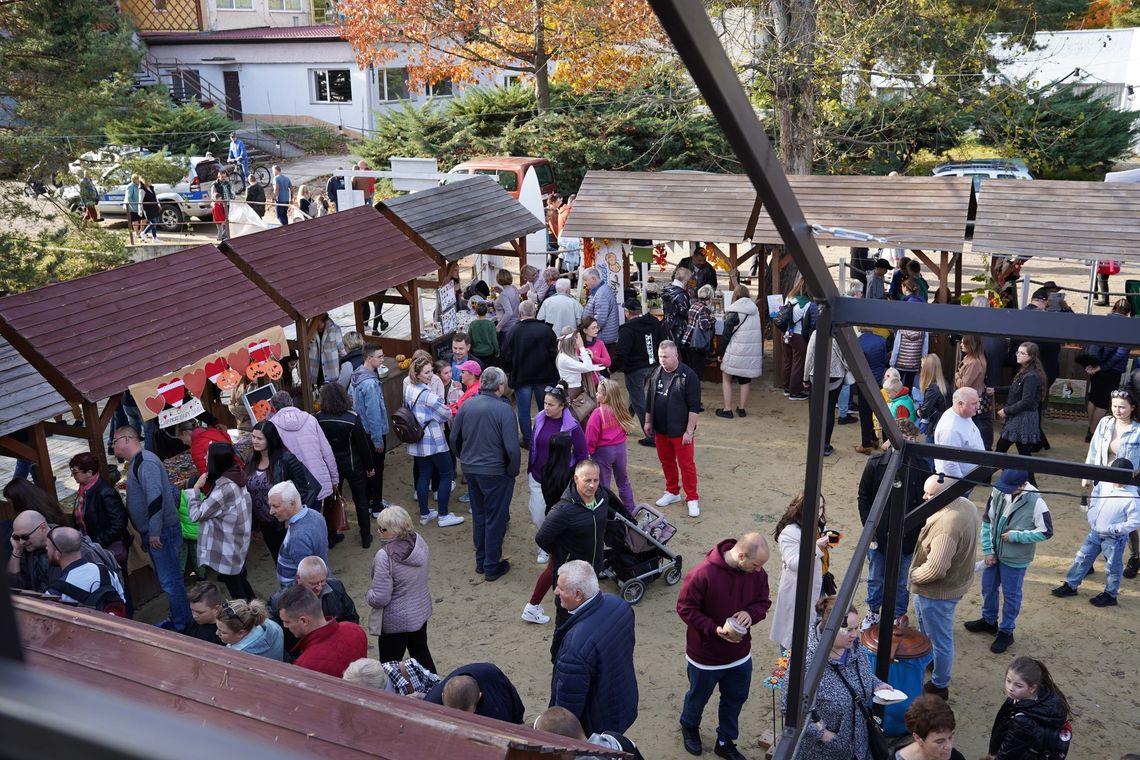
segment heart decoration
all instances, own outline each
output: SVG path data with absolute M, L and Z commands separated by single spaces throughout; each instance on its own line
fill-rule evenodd
M 250 361 L 248 349 L 243 347 L 234 352 L 229 353 L 227 357 L 228 365 L 238 373 L 244 373 L 248 366 Z
M 250 362 L 253 363 L 264 361 L 270 358 L 270 354 L 272 347 L 268 340 L 263 339 L 258 341 L 250 343 L 248 347 Z
M 218 377 L 228 366 L 225 357 L 219 356 L 205 364 L 204 369 L 207 377 L 210 381 L 216 383 Z
M 150 396 L 146 398 L 144 402 L 147 408 L 155 415 L 159 414 L 166 406 L 166 400 L 160 395 L 158 396 Z
M 182 379 L 187 389 L 196 397 L 201 397 L 206 385 L 207 379 L 207 374 L 205 369 L 199 369 L 182 376 Z
M 281 359 L 284 355 L 282 349 L 282 345 L 279 343 L 273 343 L 270 348 L 270 353 L 273 358 Z
M 157 389 L 160 395 L 165 399 L 166 403 L 176 408 L 180 408 L 183 402 L 185 393 L 185 385 L 182 379 L 176 377 L 165 383 L 159 385 Z

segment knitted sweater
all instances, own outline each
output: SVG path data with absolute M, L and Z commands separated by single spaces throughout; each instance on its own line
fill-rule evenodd
M 326 523 L 321 514 L 305 506 L 295 517 L 286 523 L 287 533 L 278 554 L 277 567 L 278 580 L 282 588 L 294 585 L 298 563 L 307 556 L 316 556 L 327 562 L 328 548 L 328 531 Z
M 976 548 L 979 534 L 979 517 L 977 508 L 970 500 L 960 497 L 953 502 L 929 517 L 920 533 L 910 574 L 911 592 L 928 598 L 941 600 L 958 599 L 968 591 L 973 580 Z

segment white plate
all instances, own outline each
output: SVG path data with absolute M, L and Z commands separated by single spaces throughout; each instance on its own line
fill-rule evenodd
M 909 696 L 904 692 L 897 689 L 875 692 L 874 699 L 876 703 L 885 705 L 894 704 L 906 700 Z

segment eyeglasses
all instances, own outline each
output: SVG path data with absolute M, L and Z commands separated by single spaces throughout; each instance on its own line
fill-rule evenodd
M 130 435 L 122 435 L 124 436 L 119 436 L 112 439 L 112 446 L 118 442 L 125 439 L 130 440 L 135 439 L 135 437 Z
M 217 616 L 221 619 L 226 620 L 236 619 L 240 621 L 240 616 L 237 612 L 231 605 L 230 602 L 224 602 Z
M 544 394 L 555 395 L 561 399 L 565 399 L 565 389 L 560 386 L 548 386 L 544 388 Z
M 15 533 L 11 534 L 11 538 L 19 542 L 26 542 L 41 528 L 46 526 L 46 522 L 41 522 L 38 526 L 29 532 L 24 534 L 19 534 Z

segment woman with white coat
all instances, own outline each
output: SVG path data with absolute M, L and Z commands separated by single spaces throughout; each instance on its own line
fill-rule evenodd
M 580 332 L 574 331 L 563 336 L 559 342 L 559 349 L 556 359 L 556 365 L 561 380 L 565 382 L 569 391 L 569 399 L 576 398 L 583 390 L 583 374 L 605 370 L 604 366 L 595 363 L 589 350 L 585 346 Z
M 745 409 L 752 379 L 761 377 L 763 365 L 763 335 L 758 306 L 750 298 L 747 286 L 740 285 L 734 290 L 732 303 L 725 309 L 724 330 L 720 340 L 720 365 L 722 376 L 723 407 L 715 411 L 716 416 L 728 419 L 733 418 L 732 395 L 732 383 L 734 378 L 740 389 L 740 402 L 736 409 L 736 417 L 746 417 Z
M 769 638 L 779 645 L 783 655 L 790 649 L 795 611 L 795 601 L 798 583 L 800 579 L 799 555 L 801 539 L 800 524 L 804 498 L 802 492 L 794 497 L 774 531 L 782 561 L 782 569 Z M 824 534 L 815 538 L 815 557 L 811 571 L 810 581 L 812 588 L 811 600 L 813 605 L 821 596 L 823 574 L 822 562 L 829 538 Z M 819 518 L 823 525 L 825 504 L 821 496 Z

